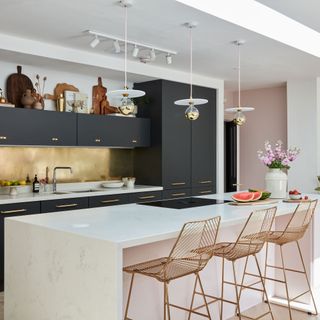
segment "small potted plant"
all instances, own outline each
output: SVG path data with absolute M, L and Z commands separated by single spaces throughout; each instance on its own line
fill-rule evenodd
M 265 178 L 266 190 L 271 191 L 271 198 L 285 198 L 287 194 L 287 173 L 283 170 L 289 170 L 291 164 L 297 157 L 300 152 L 300 149 L 295 147 L 285 150 L 283 147 L 283 143 L 279 140 L 273 147 L 269 141 L 265 141 L 265 151 L 258 151 L 258 157 L 261 162 L 269 168 L 268 172 L 266 174 Z

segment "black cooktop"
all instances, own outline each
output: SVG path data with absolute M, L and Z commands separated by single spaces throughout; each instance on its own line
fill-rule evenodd
M 190 197 L 188 198 L 184 198 L 169 200 L 153 201 L 155 202 L 140 203 L 140 205 L 146 205 L 159 207 L 175 209 L 183 209 L 196 207 L 210 205 L 223 204 L 231 201 L 226 200 L 221 200 L 202 198 Z

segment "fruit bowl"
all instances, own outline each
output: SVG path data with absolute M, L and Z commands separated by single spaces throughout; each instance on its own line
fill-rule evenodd
M 111 180 L 102 184 L 102 187 L 107 188 L 119 188 L 123 187 L 124 183 L 123 181 L 119 180 Z
M 289 198 L 292 200 L 300 200 L 301 198 L 301 194 L 289 194 Z

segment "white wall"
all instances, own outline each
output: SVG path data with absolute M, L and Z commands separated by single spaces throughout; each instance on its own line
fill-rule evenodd
M 317 185 L 317 176 L 319 173 L 319 162 L 320 142 L 318 129 L 319 125 L 319 101 L 318 97 L 320 89 L 318 78 L 304 81 L 288 81 L 287 86 L 287 105 L 288 111 L 287 115 L 288 127 L 288 146 L 296 146 L 301 148 L 301 153 L 289 171 L 289 189 L 297 188 L 304 192 L 314 192 L 314 189 Z

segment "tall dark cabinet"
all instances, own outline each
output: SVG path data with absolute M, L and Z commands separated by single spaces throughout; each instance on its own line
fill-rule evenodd
M 194 96 L 208 99 L 209 103 L 198 107 L 201 116 L 195 121 L 190 121 L 186 119 L 184 114 L 186 107 L 174 105 L 174 101 L 189 96 L 189 85 L 161 79 L 135 84 L 135 89 L 146 91 L 146 96 L 138 100 L 139 110 L 139 116 L 151 118 L 151 147 L 144 150 L 135 150 L 134 163 L 135 175 L 139 184 L 161 185 L 165 188 L 164 197 L 168 198 L 214 193 L 216 189 L 216 90 L 202 87 L 194 86 Z

